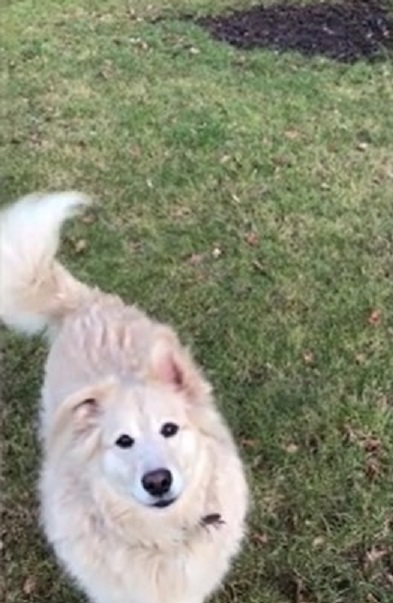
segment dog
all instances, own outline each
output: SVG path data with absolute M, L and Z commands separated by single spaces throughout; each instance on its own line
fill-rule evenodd
M 214 400 L 211 386 L 172 328 L 149 317 L 135 306 L 128 306 L 118 297 L 81 283 L 56 258 L 62 224 L 88 206 L 90 199 L 77 192 L 28 195 L 0 212 L 0 317 L 5 325 L 26 335 L 43 334 L 49 346 L 41 395 L 40 414 L 40 439 L 42 447 L 42 462 L 39 484 L 41 519 L 44 533 L 60 564 L 92 603 L 201 603 L 220 587 L 236 555 L 240 552 L 246 530 L 249 494 L 245 470 L 232 435 Z

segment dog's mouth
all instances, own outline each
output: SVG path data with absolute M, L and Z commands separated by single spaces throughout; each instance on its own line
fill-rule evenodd
M 156 502 L 152 505 L 155 508 L 165 508 L 173 504 L 176 500 L 176 498 L 171 498 L 173 499 L 161 499 Z

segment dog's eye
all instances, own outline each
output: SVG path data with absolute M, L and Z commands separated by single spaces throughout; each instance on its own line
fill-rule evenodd
M 161 429 L 161 433 L 164 437 L 168 438 L 173 436 L 178 432 L 179 428 L 176 424 L 172 423 L 168 423 L 164 424 Z
M 123 434 L 116 440 L 115 444 L 121 448 L 123 448 L 123 449 L 132 447 L 134 443 L 134 441 L 129 435 L 125 434 Z

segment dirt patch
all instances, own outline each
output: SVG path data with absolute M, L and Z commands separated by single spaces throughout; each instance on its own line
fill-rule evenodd
M 268 48 L 278 51 L 297 51 L 307 56 L 322 55 L 338 61 L 351 63 L 361 59 L 370 60 L 385 56 L 393 51 L 393 20 L 386 9 L 374 1 L 354 0 L 347 3 L 330 3 L 326 2 L 303 5 L 274 4 L 267 7 L 260 5 L 245 11 L 235 10 L 224 15 L 203 17 L 196 20 L 199 25 L 205 28 L 217 39 L 242 49 Z

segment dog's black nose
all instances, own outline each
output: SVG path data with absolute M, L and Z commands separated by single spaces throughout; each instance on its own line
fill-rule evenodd
M 145 474 L 142 479 L 142 484 L 144 488 L 147 492 L 153 496 L 161 496 L 167 493 L 170 489 L 172 482 L 172 476 L 170 471 L 166 469 L 156 469 L 158 470 L 151 471 Z

